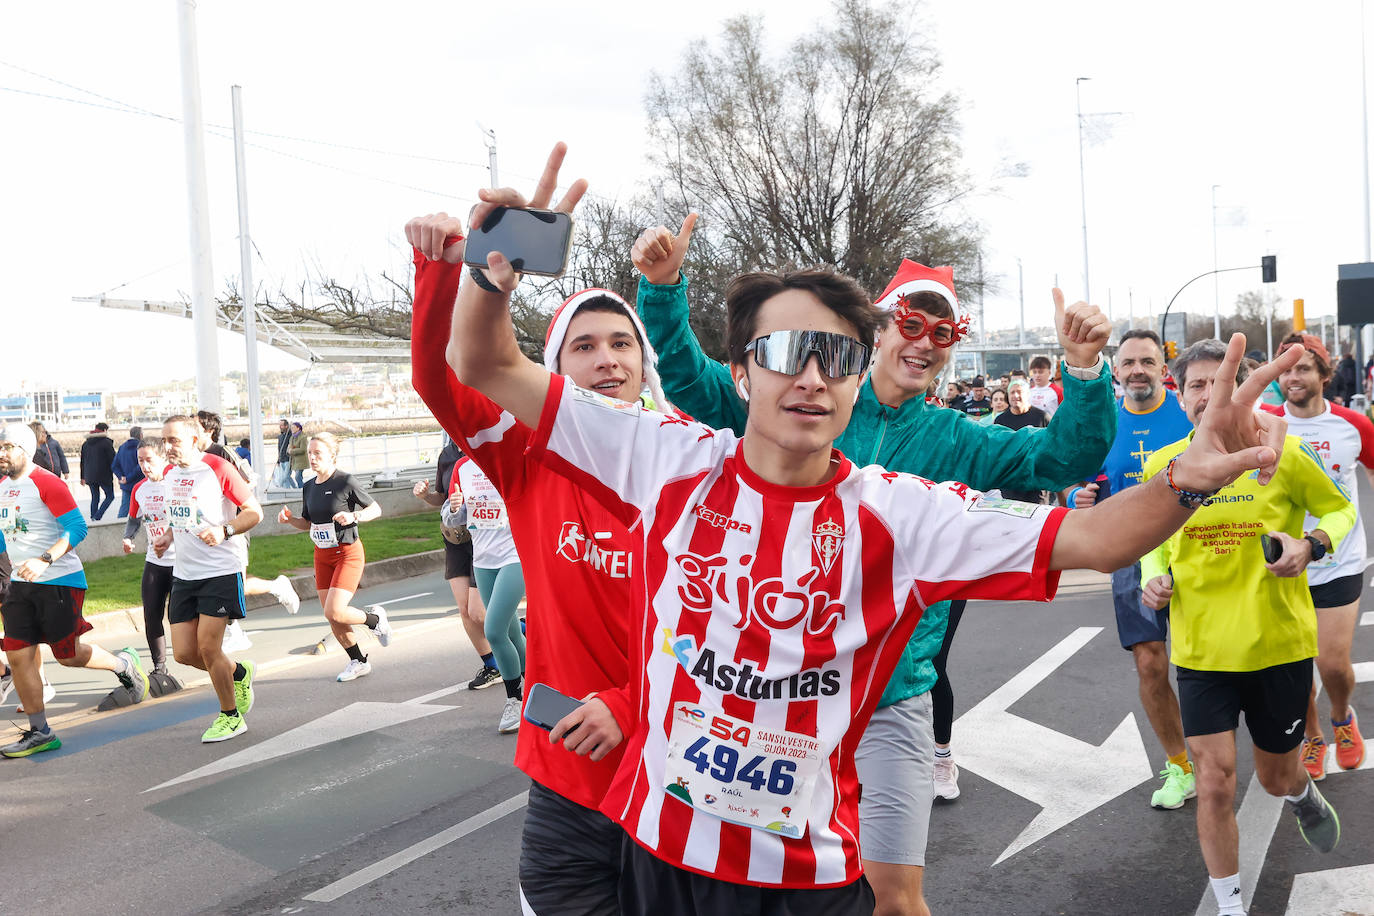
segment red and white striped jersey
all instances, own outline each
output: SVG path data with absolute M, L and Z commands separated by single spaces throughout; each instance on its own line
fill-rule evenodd
M 154 552 L 153 542 L 168 530 L 166 499 L 166 479 L 153 481 L 145 477 L 131 491 L 129 514 L 140 519 L 144 526 L 147 543 L 144 562 L 159 566 L 174 567 L 175 545 L 169 546 L 161 557 Z
M 531 450 L 550 468 L 593 495 L 642 539 L 631 633 L 631 692 L 637 719 L 603 807 L 637 842 L 667 863 L 728 881 L 774 887 L 834 886 L 855 881 L 861 872 L 854 749 L 922 612 L 932 602 L 954 598 L 1050 600 L 1059 582 L 1047 563 L 1064 510 L 985 498 L 959 483 L 940 484 L 873 466 L 858 469 L 836 451 L 833 479 L 815 487 L 791 488 L 764 482 L 745 465 L 736 435 L 608 399 L 554 376 Z
M 1320 457 L 1330 478 L 1342 488 L 1355 506 L 1357 514 L 1355 525 L 1334 552 L 1308 566 L 1307 571 L 1309 585 L 1324 584 L 1339 578 L 1362 574 L 1367 550 L 1366 538 L 1356 496 L 1357 491 L 1356 468 L 1357 462 L 1368 468 L 1374 467 L 1374 423 L 1361 413 L 1324 401 L 1325 408 L 1322 413 L 1310 418 L 1297 417 L 1287 410 L 1287 403 L 1273 410 L 1287 420 L 1289 434 L 1298 436 L 1308 443 Z M 1316 526 L 1316 519 L 1309 515 L 1304 523 L 1304 532 Z

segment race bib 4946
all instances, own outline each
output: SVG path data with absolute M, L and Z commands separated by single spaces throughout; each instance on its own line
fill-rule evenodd
M 757 727 L 752 723 L 703 706 L 681 703 L 674 708 L 665 779 L 665 792 L 701 811 L 731 822 L 797 839 L 805 833 L 807 811 L 825 758 L 819 743 L 813 736 Z

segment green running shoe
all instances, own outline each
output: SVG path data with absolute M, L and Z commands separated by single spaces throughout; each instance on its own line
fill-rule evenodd
M 50 729 L 44 733 L 29 729 L 24 731 L 19 741 L 0 748 L 0 754 L 7 758 L 20 758 L 46 751 L 55 750 L 61 747 L 61 741 Z
M 1299 802 L 1290 802 L 1289 806 L 1297 818 L 1300 832 L 1305 842 L 1311 847 L 1320 852 L 1327 853 L 1332 851 L 1340 840 L 1340 822 L 1334 809 L 1324 798 L 1309 775 L 1307 795 Z
M 1164 778 L 1164 785 L 1151 796 L 1151 807 L 1158 809 L 1177 809 L 1183 807 L 1185 800 L 1196 797 L 1195 775 L 1189 772 L 1185 773 L 1181 766 L 1167 761 L 1166 765 L 1159 775 Z
M 202 735 L 202 743 L 213 743 L 227 740 L 247 731 L 246 721 L 241 715 L 229 716 L 221 711 L 208 730 Z
M 239 663 L 245 668 L 245 674 L 242 680 L 235 679 L 234 684 L 236 710 L 240 717 L 244 717 L 252 709 L 254 702 L 254 692 L 252 684 L 255 671 L 255 665 L 253 661 L 246 660 Z

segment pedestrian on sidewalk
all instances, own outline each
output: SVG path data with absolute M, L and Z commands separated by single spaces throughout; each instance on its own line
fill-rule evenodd
M 100 421 L 88 435 L 80 450 L 80 483 L 90 487 L 90 521 L 99 521 L 114 500 L 114 480 L 113 465 L 115 457 L 115 447 L 108 434 L 108 424 Z M 103 501 L 99 498 L 102 492 L 106 495 Z
M 144 435 L 140 426 L 132 426 L 129 432 L 129 439 L 120 445 L 113 462 L 113 472 L 121 489 L 121 503 L 117 517 L 126 518 L 129 514 L 132 491 L 137 484 L 144 479 L 144 474 L 140 467 L 138 457 L 139 444 Z

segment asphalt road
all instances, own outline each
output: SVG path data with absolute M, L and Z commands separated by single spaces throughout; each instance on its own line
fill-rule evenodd
M 279 607 L 252 613 L 247 626 L 261 670 L 248 734 L 217 746 L 198 743 L 217 706 L 206 686 L 109 714 L 90 712 L 114 683 L 110 676 L 46 666 L 60 693 L 49 709 L 65 747 L 27 760 L 0 761 L 0 912 L 85 913 L 519 913 L 515 872 L 527 779 L 510 765 L 515 738 L 496 734 L 503 693 L 462 689 L 479 663 L 451 611 L 446 584 L 435 574 L 371 589 L 362 598 L 387 604 L 398 635 L 389 648 L 371 648 L 374 674 L 346 685 L 333 682 L 345 656 L 307 654 L 327 628 L 314 601 L 290 618 Z M 1117 643 L 1106 580 L 1087 577 L 1050 605 L 980 603 L 969 607 L 950 661 L 959 715 L 953 739 L 963 795 L 933 811 L 926 896 L 938 914 L 1206 914 L 1211 899 L 1196 839 L 1193 802 L 1178 812 L 1153 811 L 1148 803 L 1163 757 L 1139 706 L 1130 656 Z M 1374 914 L 1374 773 L 1332 773 L 1323 789 L 1342 815 L 1344 834 L 1339 849 L 1323 857 L 1304 846 L 1290 817 L 1256 788 L 1241 793 L 1243 879 L 1253 914 Z M 1374 613 L 1356 634 L 1354 658 L 1363 664 L 1355 704 L 1374 711 Z M 1239 784 L 1250 780 L 1249 753 L 1241 752 Z M 139 637 L 101 640 L 114 649 Z

